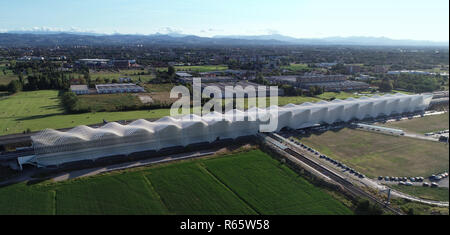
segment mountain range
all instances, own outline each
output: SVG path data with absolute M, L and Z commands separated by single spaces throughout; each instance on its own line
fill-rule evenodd
M 449 47 L 449 42 L 418 41 L 416 40 L 397 40 L 384 37 L 338 37 L 316 38 L 296 38 L 277 34 L 253 36 L 242 36 L 236 35 L 232 36 L 226 35 L 210 37 L 203 37 L 192 35 L 186 35 L 177 33 L 167 34 L 137 35 L 114 34 L 110 35 L 87 32 L 36 31 L 10 31 L 5 33 L 0 33 L 0 46 L 7 47 L 42 46 L 49 46 L 98 45 L 128 45 L 132 44 L 155 45 L 192 45 L 196 46 L 221 45 L 227 46 L 234 45 L 341 45 L 364 46 L 422 46 L 445 47 Z

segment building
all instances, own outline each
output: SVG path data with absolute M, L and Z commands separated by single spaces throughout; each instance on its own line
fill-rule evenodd
M 135 84 L 100 84 L 95 86 L 98 94 L 105 94 L 124 93 L 136 93 L 145 92 L 145 89 Z
M 316 66 L 322 68 L 332 68 L 332 67 L 337 65 L 339 63 L 334 62 L 332 63 L 317 63 Z
M 297 86 L 297 82 L 298 76 L 270 76 L 272 77 L 268 77 L 264 78 L 266 79 L 272 84 L 285 84 Z
M 204 83 L 209 83 L 226 82 L 237 82 L 238 80 L 237 78 L 231 77 L 216 76 L 212 77 L 201 77 L 201 82 Z M 182 77 L 178 79 L 180 80 L 179 81 L 184 84 L 189 83 L 193 83 L 194 77 Z
M 132 79 L 127 77 L 122 77 L 120 78 L 119 79 L 119 83 L 128 83 L 132 82 Z
M 186 72 L 182 71 L 178 72 L 176 72 L 176 75 L 181 78 L 188 78 L 192 77 L 192 75 Z
M 27 162 L 42 167 L 59 165 L 72 162 L 90 160 L 147 151 L 155 151 L 178 146 L 184 147 L 195 144 L 211 143 L 217 140 L 236 139 L 240 137 L 256 135 L 260 132 L 275 132 L 287 127 L 294 129 L 299 129 L 313 126 L 324 123 L 329 124 L 342 121 L 346 122 L 368 118 L 375 118 L 380 116 L 423 111 L 428 107 L 432 98 L 431 94 L 410 95 L 396 94 L 383 96 L 363 97 L 358 99 L 350 98 L 343 100 L 338 99 L 331 102 L 322 101 L 317 103 L 305 103 L 301 105 L 290 104 L 283 107 L 278 107 L 277 112 L 271 112 L 274 108 L 264 109 L 252 108 L 247 111 L 233 110 L 223 114 L 219 113 L 210 113 L 203 116 L 189 115 L 178 118 L 166 117 L 154 122 L 139 120 L 127 125 L 111 122 L 99 128 L 92 128 L 85 126 L 80 126 L 64 132 L 48 129 L 31 136 L 35 156 L 27 157 Z M 275 128 L 265 129 L 263 125 L 268 117 L 273 118 L 277 121 Z
M 300 87 L 304 89 L 308 89 L 311 87 L 323 87 L 325 92 L 330 92 L 351 91 L 355 91 L 366 90 L 370 88 L 369 84 L 363 82 L 353 81 L 339 81 L 337 82 L 324 82 L 302 83 L 301 82 Z
M 222 95 L 221 99 L 222 98 L 233 98 L 237 96 L 233 93 L 227 94 L 226 89 L 228 87 L 232 87 L 234 90 L 234 88 L 239 86 L 243 88 L 245 91 L 245 88 L 250 87 L 254 87 L 255 89 L 255 94 L 247 93 L 244 96 L 244 98 L 253 98 L 258 96 L 258 87 L 263 85 L 245 81 L 241 81 L 237 82 L 229 82 L 207 83 L 202 83 L 201 85 L 201 89 L 202 93 L 208 87 L 215 90 L 219 89 Z M 270 97 L 270 87 L 268 86 L 264 86 L 266 87 L 265 94 L 266 97 Z M 278 96 L 282 96 L 285 94 L 284 93 L 283 89 L 278 89 Z M 219 97 L 215 97 L 213 98 L 217 98 Z
M 302 76 L 299 76 L 297 79 L 297 83 L 312 83 L 327 82 L 331 82 L 346 81 L 348 77 L 344 75 L 332 75 L 314 74 L 306 74 Z
M 131 61 L 129 60 L 114 60 L 112 61 L 112 65 L 114 68 L 121 69 L 127 69 L 131 67 Z
M 347 91 L 364 90 L 369 88 L 368 84 L 363 82 L 351 81 L 347 80 L 347 76 L 343 75 L 306 75 L 297 78 L 297 82 L 296 86 L 300 88 L 307 89 L 311 87 L 323 87 L 327 91 L 337 92 L 342 91 Z
M 75 62 L 76 67 L 77 66 L 81 66 L 83 65 L 88 67 L 89 68 L 105 68 L 109 67 L 110 60 L 108 59 L 81 59 Z
M 387 73 L 389 68 L 389 66 L 381 65 L 376 65 L 373 67 L 373 71 L 376 73 Z
M 362 69 L 362 67 L 358 65 L 347 65 L 346 67 L 345 65 L 347 72 L 348 73 L 352 74 L 359 73 L 360 73 Z
M 71 85 L 69 89 L 77 95 L 82 95 L 89 94 L 89 89 L 87 85 Z
M 400 71 L 388 71 L 387 74 L 392 75 L 406 74 L 421 75 L 433 75 L 433 76 L 437 74 L 435 73 L 433 73 L 424 71 L 408 70 L 402 70 Z
M 373 79 L 377 79 L 376 78 L 368 75 L 361 74 L 360 76 L 355 78 L 355 80 L 362 81 L 368 81 Z

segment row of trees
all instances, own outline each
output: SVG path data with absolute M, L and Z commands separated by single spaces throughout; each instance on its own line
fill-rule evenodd
M 402 75 L 387 76 L 379 80 L 372 82 L 373 85 L 377 85 L 380 91 L 385 92 L 389 92 L 395 89 L 404 90 L 416 93 L 432 92 L 434 91 L 441 90 L 442 87 L 448 86 L 448 78 L 442 77 L 430 76 L 416 75 L 400 74 Z

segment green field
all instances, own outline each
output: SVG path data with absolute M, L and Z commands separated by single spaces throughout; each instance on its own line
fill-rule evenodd
M 104 112 L 77 114 L 72 114 L 66 115 L 61 107 L 59 102 L 58 91 L 34 91 L 32 92 L 21 92 L 11 96 L 0 98 L 0 135 L 4 135 L 17 133 L 21 133 L 29 128 L 33 131 L 41 130 L 47 128 L 54 128 L 56 129 L 74 127 L 80 125 L 88 125 L 102 123 L 104 119 L 109 121 L 128 120 L 132 120 L 144 118 L 150 119 L 168 116 L 171 112 L 167 109 L 145 110 L 139 111 L 117 112 Z
M 80 125 L 89 125 L 101 123 L 105 120 L 110 121 L 145 119 L 156 119 L 170 115 L 170 109 L 141 110 L 137 111 L 109 112 L 95 112 L 79 114 L 65 114 L 60 104 L 60 100 L 58 96 L 58 91 L 34 91 L 30 92 L 21 92 L 11 96 L 6 96 L 0 97 L 0 135 L 20 133 L 28 129 L 32 131 L 36 131 L 48 128 L 58 129 L 74 127 Z M 110 95 L 103 96 L 80 96 L 80 103 L 83 107 L 92 106 L 94 111 L 111 109 L 113 107 L 104 108 L 112 102 L 121 103 L 140 102 L 134 97 L 127 99 L 128 95 L 122 96 L 111 95 L 116 99 L 110 99 Z M 150 85 L 146 87 L 150 92 L 154 100 L 167 102 L 171 101 L 168 95 L 167 90 L 173 85 L 168 84 L 166 85 Z M 308 97 L 279 97 L 279 105 L 285 105 L 290 103 L 299 104 L 306 102 L 316 102 L 320 99 Z
M 401 192 L 424 199 L 438 201 L 449 201 L 449 188 L 432 188 L 428 187 L 412 186 L 391 185 L 388 187 L 390 187 Z
M 343 129 L 337 132 L 331 131 L 320 134 L 314 134 L 308 137 L 301 138 L 302 142 L 337 160 L 341 161 L 353 168 L 371 177 L 386 176 L 414 176 L 429 176 L 438 172 L 443 172 L 449 170 L 449 146 L 442 143 L 427 141 L 404 137 L 393 136 L 369 132 L 350 129 Z
M 7 186 L 0 188 L 0 214 L 230 214 L 234 215 L 245 214 L 352 214 L 352 211 L 321 189 L 312 185 L 285 166 L 258 150 L 254 150 L 216 158 L 190 160 L 170 164 L 158 165 L 137 170 L 112 173 L 57 183 L 53 183 L 48 181 L 29 185 L 23 183 Z
M 323 94 L 316 96 L 319 98 L 325 100 L 329 100 L 333 98 L 335 99 L 339 99 L 343 100 L 351 97 L 356 98 L 358 98 L 362 96 L 354 93 L 348 92 L 324 92 Z
M 428 116 L 421 118 L 417 118 L 409 120 L 405 120 L 394 122 L 383 124 L 383 126 L 394 128 L 403 129 L 401 130 L 422 134 L 450 129 L 449 128 L 449 113 L 444 113 L 446 114 Z
M 238 195 L 256 211 L 261 214 L 270 214 L 274 215 L 281 214 L 285 215 L 290 214 L 302 214 L 306 215 L 317 214 L 350 214 L 349 209 L 338 203 L 333 198 L 312 185 L 285 166 L 280 164 L 266 155 L 260 152 L 255 152 L 252 155 L 246 154 L 237 155 L 232 157 L 216 159 L 205 162 L 206 169 L 228 188 Z
M 90 71 L 90 78 L 94 80 L 98 78 L 106 79 L 107 78 L 111 80 L 113 79 L 117 79 L 123 77 L 127 77 L 131 78 L 134 82 L 138 82 L 140 77 L 142 82 L 147 82 L 155 78 L 156 77 L 152 74 L 139 75 L 139 73 L 143 73 L 143 72 L 147 73 L 149 71 L 137 69 L 129 69 L 131 70 L 110 71 Z M 77 76 L 81 77 L 84 76 L 80 74 Z
M 101 95 L 87 95 L 79 96 L 77 106 L 76 104 L 75 110 L 84 110 L 98 112 L 115 112 L 119 110 L 135 110 L 144 105 L 137 96 L 132 94 L 103 94 Z
M 306 64 L 291 64 L 288 66 L 281 66 L 281 69 L 284 69 L 291 70 L 292 72 L 307 71 L 313 70 Z

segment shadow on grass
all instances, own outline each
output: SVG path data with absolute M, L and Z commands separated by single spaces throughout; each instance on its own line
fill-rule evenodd
M 46 118 L 54 116 L 62 115 L 65 113 L 53 113 L 53 114 L 37 115 L 26 117 L 18 118 L 14 120 L 19 121 L 34 120 L 39 119 Z

